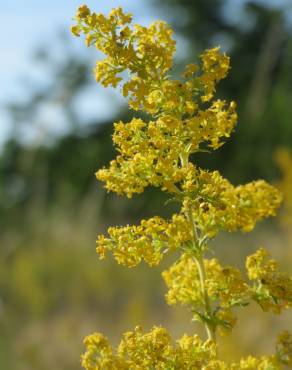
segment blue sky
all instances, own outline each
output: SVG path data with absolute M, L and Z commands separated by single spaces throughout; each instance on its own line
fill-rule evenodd
M 72 20 L 77 8 L 85 1 L 79 0 L 70 0 L 62 1 L 52 0 L 48 1 L 32 0 L 0 0 L 0 46 L 1 50 L 0 67 L 0 147 L 9 132 L 9 120 L 3 108 L 6 102 L 10 102 L 14 100 L 23 100 L 26 96 L 23 80 L 28 80 L 32 78 L 36 81 L 44 78 L 38 71 L 32 59 L 32 52 L 39 46 L 50 48 L 56 38 L 56 34 L 62 30 L 69 30 Z M 143 3 L 143 1 L 119 0 L 94 1 L 89 0 L 85 3 L 90 7 L 98 12 L 108 12 L 112 7 L 121 6 L 126 10 L 134 13 L 138 22 L 142 20 L 147 22 L 151 20 L 153 16 L 148 6 Z M 84 46 L 79 39 L 72 38 L 72 44 L 76 44 L 76 48 L 80 48 L 80 52 L 84 51 Z
M 31 57 L 32 51 L 40 46 L 49 48 L 56 37 L 56 33 L 63 28 L 68 30 L 77 7 L 85 1 L 81 0 L 65 0 L 67 1 L 55 0 L 44 1 L 38 0 L 0 0 L 0 46 L 1 50 L 0 67 L 0 147 L 5 138 L 9 130 L 9 123 L 8 118 L 1 106 L 6 102 L 25 98 L 26 92 L 23 87 L 22 78 L 29 79 L 32 75 L 36 79 L 43 77 L 38 74 Z M 136 22 L 147 23 L 157 17 L 163 16 L 154 6 L 150 7 L 150 1 L 144 0 L 87 0 L 87 5 L 98 12 L 108 12 L 112 7 L 121 6 L 127 11 L 134 12 Z M 238 13 L 238 9 L 245 0 L 229 0 L 228 13 L 229 17 L 235 17 Z M 292 0 L 262 0 L 262 2 L 273 4 L 291 4 Z M 77 39 L 73 41 L 82 53 L 84 46 L 80 44 L 80 40 Z
M 72 23 L 71 19 L 74 15 L 78 6 L 82 3 L 82 0 L 70 0 L 62 1 L 52 0 L 48 1 L 32 0 L 0 0 L 0 45 L 1 49 L 0 70 L 1 86 L 5 85 L 5 91 L 1 87 L 0 94 L 0 100 L 8 96 L 12 93 L 14 97 L 17 92 L 17 87 L 13 86 L 16 79 L 24 72 L 31 71 L 33 67 L 30 56 L 33 49 L 38 46 L 46 44 L 49 40 L 53 39 L 59 29 L 68 29 Z M 147 15 L 147 8 L 142 1 L 120 0 L 93 1 L 88 0 L 87 4 L 94 9 L 101 12 L 107 12 L 113 7 L 120 5 L 126 10 L 132 11 L 136 14 L 140 14 L 143 8 L 143 14 Z

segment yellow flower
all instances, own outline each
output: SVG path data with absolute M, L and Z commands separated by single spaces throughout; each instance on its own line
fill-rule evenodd
M 292 307 L 292 277 L 282 272 L 278 271 L 278 265 L 275 260 L 268 258 L 270 254 L 263 248 L 261 248 L 253 254 L 247 257 L 246 262 L 246 266 L 249 279 L 254 280 L 253 293 L 253 299 L 266 311 L 271 310 L 276 313 L 280 313 L 283 309 Z
M 246 232 L 251 231 L 257 222 L 266 217 L 274 216 L 282 200 L 281 195 L 277 189 L 262 180 L 235 187 L 227 180 L 222 177 L 217 170 L 212 172 L 199 169 L 189 165 L 185 181 L 182 186 L 185 196 L 185 208 L 191 204 L 193 215 L 199 229 L 201 229 L 203 234 L 213 238 L 220 230 L 234 231 L 239 230 Z
M 221 266 L 218 260 L 204 258 L 209 238 L 215 237 L 219 231 L 251 231 L 258 221 L 275 214 L 281 202 L 281 195 L 277 189 L 261 180 L 238 186 L 234 186 L 217 171 L 206 171 L 192 163 L 193 154 L 206 150 L 215 150 L 221 147 L 233 131 L 237 121 L 236 103 L 214 98 L 217 83 L 226 77 L 229 70 L 229 58 L 216 47 L 203 52 L 198 63 L 187 64 L 181 79 L 175 79 L 170 76 L 175 50 L 175 42 L 172 36 L 173 31 L 167 23 L 160 21 L 154 22 L 148 27 L 132 24 L 132 16 L 123 12 L 121 8 L 113 9 L 108 16 L 91 12 L 85 4 L 77 10 L 76 23 L 70 30 L 76 37 L 84 33 L 86 46 L 93 46 L 105 55 L 104 59 L 97 61 L 94 72 L 96 81 L 107 87 L 120 88 L 131 109 L 144 112 L 145 120 L 134 118 L 128 123 L 118 122 L 114 124 L 113 141 L 118 154 L 110 163 L 108 168 L 100 169 L 96 174 L 97 179 L 103 181 L 107 190 L 130 197 L 134 194 L 143 192 L 147 186 L 158 187 L 169 194 L 172 199 L 180 204 L 180 210 L 168 220 L 155 216 L 136 225 L 109 228 L 108 236 L 100 235 L 97 241 L 97 252 L 102 259 L 110 250 L 118 263 L 133 267 L 144 261 L 151 266 L 157 266 L 166 252 L 175 250 L 181 253 L 180 259 L 162 275 L 169 289 L 166 297 L 169 304 L 180 303 L 190 306 L 194 318 L 204 322 L 209 340 L 203 341 L 196 336 L 184 336 L 174 344 L 165 328 L 157 327 L 144 334 L 139 326 L 132 332 L 125 333 L 117 349 L 113 349 L 103 335 L 95 333 L 85 339 L 86 351 L 82 358 L 82 365 L 87 370 L 129 369 L 134 370 L 154 369 L 189 370 L 280 370 L 279 362 L 291 364 L 291 338 L 286 333 L 278 340 L 276 356 L 252 357 L 243 358 L 239 362 L 229 364 L 218 359 L 214 341 L 216 328 L 222 333 L 231 331 L 235 324 L 234 307 L 243 307 L 253 299 L 265 310 L 277 312 L 292 306 L 292 279 L 287 275 L 279 272 L 275 260 L 269 260 L 266 251 L 262 249 L 247 258 L 246 265 L 249 282 L 238 269 L 230 266 Z M 282 166 L 287 171 L 289 159 L 282 155 Z
M 167 251 L 176 249 L 187 242 L 192 238 L 191 230 L 188 222 L 183 215 L 173 215 L 172 220 L 167 221 L 159 217 L 154 217 L 147 220 L 142 220 L 140 225 L 136 226 L 113 227 L 108 229 L 109 239 L 102 235 L 97 238 L 97 251 L 101 258 L 104 258 L 106 251 L 111 251 L 118 263 L 133 267 L 140 263 L 143 260 L 152 266 L 158 264 L 162 258 L 163 254 Z
M 131 369 L 139 370 L 152 369 L 163 370 L 167 369 L 182 370 L 198 370 L 205 369 L 214 370 L 227 369 L 222 361 L 216 360 L 216 344 L 210 341 L 203 342 L 198 336 L 189 336 L 185 335 L 180 339 L 173 343 L 170 335 L 165 328 L 159 327 L 153 327 L 149 333 L 144 333 L 140 327 L 136 327 L 134 331 L 130 332 L 124 333 L 121 341 L 116 350 L 109 347 L 107 339 L 98 333 L 93 334 L 85 339 L 86 351 L 82 357 L 82 366 L 87 370 L 118 370 Z
M 292 224 L 292 194 L 291 190 L 292 182 L 292 154 L 286 149 L 282 148 L 277 150 L 275 154 L 277 164 L 280 169 L 282 176 L 281 180 L 278 185 L 280 189 L 283 194 L 283 211 L 281 214 L 281 221 L 283 225 L 287 228 L 287 231 L 289 231 Z
M 206 271 L 205 288 L 213 307 L 213 315 L 214 325 L 222 328 L 221 332 L 226 332 L 231 330 L 235 324 L 235 318 L 230 308 L 240 306 L 244 306 L 249 303 L 250 297 L 250 290 L 239 270 L 229 266 L 224 267 L 220 265 L 217 259 L 204 259 L 204 266 Z M 162 274 L 163 277 L 169 290 L 166 295 L 166 301 L 171 305 L 178 303 L 190 306 L 191 310 L 195 313 L 195 319 L 202 319 L 203 314 L 200 308 L 204 306 L 204 296 L 201 287 L 200 274 L 197 263 L 191 255 L 187 254 L 183 254 L 177 262 Z
M 174 343 L 170 335 L 165 328 L 156 326 L 152 328 L 150 332 L 144 334 L 140 327 L 136 327 L 133 331 L 124 333 L 122 339 L 116 349 L 110 347 L 106 338 L 102 335 L 98 333 L 93 334 L 85 339 L 86 352 L 82 356 L 82 366 L 87 370 L 142 370 L 149 369 L 164 370 L 168 369 L 177 370 L 275 370 L 280 370 L 281 367 L 277 360 L 276 356 L 263 356 L 258 358 L 249 356 L 240 360 L 239 362 L 230 364 L 218 359 L 217 352 L 217 347 L 215 343 L 209 340 L 203 341 L 196 335 L 192 336 L 184 335 Z
M 278 337 L 276 345 L 276 352 L 277 356 L 281 363 L 286 364 L 284 365 L 292 367 L 292 334 L 287 331 L 283 331 Z

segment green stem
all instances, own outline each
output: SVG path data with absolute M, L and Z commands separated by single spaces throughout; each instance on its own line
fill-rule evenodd
M 202 254 L 199 254 L 194 256 L 194 260 L 197 266 L 199 274 L 201 288 L 201 292 L 203 297 L 204 302 L 204 306 L 205 312 L 208 318 L 212 318 L 212 313 L 210 301 L 206 288 L 205 283 L 206 279 L 206 275 L 203 258 Z M 211 322 L 205 322 L 204 324 L 209 339 L 213 340 L 212 341 L 216 342 L 216 336 L 214 324 L 213 326 Z
M 195 253 L 193 253 L 193 257 L 198 269 L 200 282 L 201 292 L 203 299 L 204 303 L 204 307 L 205 313 L 208 318 L 212 318 L 212 312 L 210 300 L 207 292 L 205 284 L 206 278 L 206 274 L 203 257 L 203 253 L 202 249 L 198 246 L 198 235 L 196 226 L 194 221 L 191 207 L 190 206 L 187 213 L 190 222 L 191 222 L 193 229 L 193 236 L 195 249 Z M 204 325 L 209 339 L 216 341 L 215 329 L 214 325 L 210 322 L 205 321 Z
M 205 284 L 206 278 L 206 274 L 203 257 L 203 253 L 204 253 L 202 249 L 199 245 L 199 239 L 197 229 L 193 215 L 191 206 L 189 206 L 187 210 L 187 216 L 192 226 L 193 238 L 195 249 L 193 256 L 195 262 L 199 273 L 201 292 L 203 298 L 204 304 L 204 315 L 211 321 L 205 321 L 204 324 L 207 333 L 208 339 L 212 340 L 212 341 L 216 342 L 216 329 L 211 320 L 212 318 L 212 310 L 210 301 Z M 181 155 L 181 163 L 183 167 L 188 166 L 188 155 L 184 154 L 185 155 Z

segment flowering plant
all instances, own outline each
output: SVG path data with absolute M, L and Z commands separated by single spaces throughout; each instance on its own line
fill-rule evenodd
M 97 242 L 97 252 L 102 260 L 108 252 L 112 252 L 118 263 L 133 267 L 144 261 L 151 266 L 158 265 L 165 254 L 178 250 L 180 258 L 162 275 L 169 290 L 165 297 L 169 305 L 182 304 L 189 308 L 193 319 L 201 322 L 206 330 L 206 339 L 185 335 L 174 343 L 165 328 L 155 327 L 148 333 L 144 333 L 140 327 L 131 332 L 125 333 L 117 349 L 112 348 L 106 337 L 98 332 L 85 338 L 86 351 L 82 356 L 82 365 L 86 370 L 112 369 L 280 369 L 283 364 L 292 365 L 292 338 L 287 331 L 279 336 L 275 354 L 258 358 L 252 357 L 243 358 L 237 363 L 227 363 L 219 358 L 217 348 L 218 335 L 231 331 L 236 323 L 235 308 L 243 308 L 255 301 L 263 310 L 278 313 L 292 306 L 292 278 L 279 271 L 276 263 L 263 247 L 247 257 L 245 274 L 233 266 L 224 266 L 215 258 L 209 259 L 210 241 L 221 231 L 241 231 L 250 232 L 258 221 L 275 214 L 282 199 L 279 191 L 262 180 L 235 187 L 217 171 L 208 171 L 195 165 L 195 154 L 201 151 L 217 150 L 231 134 L 237 121 L 236 103 L 214 98 L 216 84 L 228 74 L 230 59 L 217 48 L 209 49 L 202 53 L 199 63 L 187 65 L 179 81 L 169 75 L 172 67 L 175 43 L 172 37 L 172 30 L 165 22 L 157 21 L 146 27 L 131 24 L 132 16 L 124 13 L 121 8 L 113 9 L 107 17 L 90 11 L 84 4 L 78 10 L 72 31 L 75 36 L 86 35 L 86 46 L 93 45 L 107 56 L 104 60 L 97 61 L 95 69 L 96 80 L 104 86 L 120 87 L 130 106 L 134 111 L 143 111 L 149 119 L 134 118 L 128 123 L 119 122 L 114 124 L 113 141 L 119 154 L 107 167 L 96 172 L 97 178 L 105 183 L 107 190 L 132 197 L 134 193 L 141 193 L 148 186 L 158 187 L 180 203 L 180 211 L 169 220 L 156 216 L 147 220 L 142 220 L 139 225 L 109 228 L 107 236 L 99 236 Z

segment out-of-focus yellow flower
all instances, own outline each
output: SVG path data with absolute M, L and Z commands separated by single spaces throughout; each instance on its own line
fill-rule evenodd
M 246 262 L 246 266 L 249 279 L 254 280 L 253 293 L 253 299 L 266 311 L 271 310 L 276 313 L 280 313 L 283 309 L 292 307 L 292 277 L 287 274 L 278 271 L 278 265 L 276 261 L 268 258 L 269 254 L 264 248 L 260 248 L 256 253 L 247 257 Z
M 282 363 L 290 367 L 292 366 L 292 336 L 290 332 L 287 331 L 283 331 L 278 337 L 276 345 L 276 352 L 279 359 Z
M 283 194 L 283 210 L 281 214 L 281 220 L 284 226 L 289 231 L 291 227 L 292 223 L 292 190 L 291 192 L 292 184 L 292 153 L 288 149 L 283 148 L 276 150 L 275 157 L 276 161 L 281 171 L 282 177 L 280 181 L 277 185 Z

